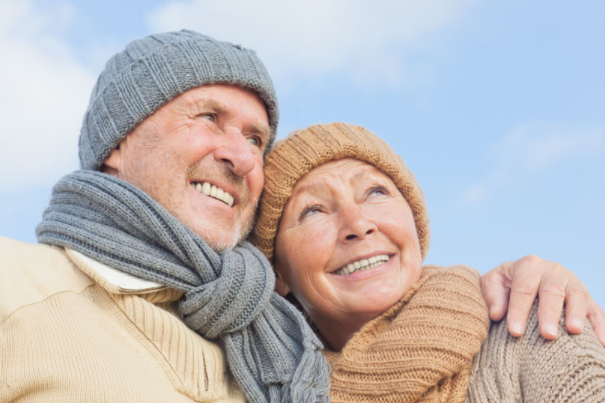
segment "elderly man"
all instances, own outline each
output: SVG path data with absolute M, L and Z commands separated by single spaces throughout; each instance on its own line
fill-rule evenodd
M 299 313 L 274 293 L 273 269 L 259 252 L 244 240 L 253 224 L 255 208 L 263 187 L 263 157 L 275 138 L 278 116 L 275 92 L 264 66 L 253 51 L 189 31 L 154 35 L 134 42 L 110 59 L 94 88 L 82 127 L 79 148 L 82 169 L 64 177 L 54 188 L 50 204 L 37 230 L 40 246 L 1 239 L 0 247 L 0 401 L 55 402 L 73 401 L 108 402 L 328 401 L 328 367 L 320 351 L 322 346 Z M 572 274 L 551 263 L 532 258 L 504 265 L 484 278 L 493 285 L 486 297 L 495 317 L 504 315 L 513 281 L 511 307 L 515 333 L 520 335 L 541 277 L 545 292 L 541 294 L 546 335 L 550 325 L 556 324 L 567 288 L 569 317 L 580 320 L 579 324 L 570 323 L 570 330 L 581 331 L 589 298 L 574 291 L 585 289 Z M 594 327 L 602 326 L 603 314 L 591 314 Z M 554 286 L 562 295 L 547 292 Z

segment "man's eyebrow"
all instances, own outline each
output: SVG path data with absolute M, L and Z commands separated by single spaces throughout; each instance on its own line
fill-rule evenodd
M 250 131 L 252 134 L 256 134 L 262 137 L 265 142 L 270 138 L 272 131 L 271 127 L 267 125 L 259 124 L 253 124 Z
M 226 106 L 221 103 L 220 102 L 213 99 L 204 99 L 200 100 L 194 100 L 193 103 L 195 105 L 199 108 L 200 107 L 205 109 L 209 109 L 219 114 L 224 114 L 228 111 L 227 110 Z

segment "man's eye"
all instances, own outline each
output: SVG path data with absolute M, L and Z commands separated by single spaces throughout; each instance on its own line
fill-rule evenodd
M 204 113 L 197 116 L 201 117 L 203 119 L 207 120 L 214 123 L 216 122 L 216 115 L 212 113 Z
M 251 145 L 251 146 L 261 149 L 262 145 L 262 140 L 255 136 L 250 136 L 252 137 L 248 137 L 247 140 Z

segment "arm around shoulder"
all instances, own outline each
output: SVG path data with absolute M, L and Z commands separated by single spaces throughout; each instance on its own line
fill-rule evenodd
M 565 330 L 563 316 L 557 340 L 548 341 L 541 337 L 538 326 L 536 302 L 532 308 L 526 334 L 519 338 L 509 335 L 505 319 L 492 325 L 488 337 L 474 360 L 466 402 L 498 401 L 503 402 L 605 402 L 605 352 L 589 324 L 587 322 L 583 334 L 571 335 Z

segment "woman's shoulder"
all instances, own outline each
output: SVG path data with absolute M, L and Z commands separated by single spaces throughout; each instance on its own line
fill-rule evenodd
M 605 349 L 601 346 L 588 321 L 581 335 L 570 335 L 565 328 L 563 315 L 560 321 L 558 338 L 551 341 L 542 338 L 538 327 L 537 310 L 538 305 L 536 301 L 532 309 L 525 335 L 519 338 L 510 335 L 505 320 L 492 324 L 487 338 L 483 344 L 479 353 L 474 358 L 467 398 L 467 402 L 501 401 L 550 402 L 568 401 L 587 402 L 605 402 Z
M 422 270 L 421 282 L 425 278 L 428 282 L 431 278 L 432 280 L 453 277 L 460 278 L 475 284 L 478 286 L 481 275 L 477 270 L 469 266 L 463 265 L 444 266 L 430 265 L 425 265 Z

